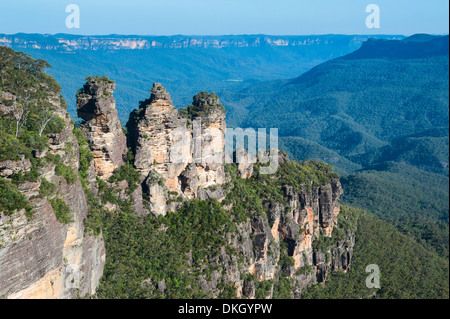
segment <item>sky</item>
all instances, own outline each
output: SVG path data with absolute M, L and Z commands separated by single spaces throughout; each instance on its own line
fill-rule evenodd
M 291 0 L 38 0 L 0 0 L 0 33 L 10 34 L 22 32 L 27 33 L 44 33 L 48 34 L 65 33 L 91 35 L 116 34 L 151 35 L 173 35 L 177 34 L 192 35 L 259 34 L 280 35 L 345 34 L 396 34 L 409 35 L 417 33 L 448 34 L 449 22 L 449 0 Z M 371 4 L 376 4 L 380 9 L 380 27 L 368 29 L 366 25 L 366 7 Z M 66 13 L 66 7 L 71 4 L 76 4 L 80 11 L 80 28 L 66 28 L 66 18 L 71 13 Z

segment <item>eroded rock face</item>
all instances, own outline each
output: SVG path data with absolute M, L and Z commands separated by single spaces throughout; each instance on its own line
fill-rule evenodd
M 342 189 L 338 180 L 334 180 L 323 186 L 297 192 L 290 187 L 284 187 L 284 194 L 288 201 L 288 207 L 276 202 L 268 203 L 265 207 L 266 215 L 256 216 L 237 226 L 236 236 L 230 242 L 232 247 L 238 251 L 241 261 L 234 256 L 227 255 L 225 249 L 211 262 L 222 266 L 225 272 L 224 278 L 225 282 L 235 287 L 237 297 L 255 298 L 255 281 L 277 280 L 282 276 L 287 276 L 293 279 L 297 288 L 292 290 L 292 298 L 300 298 L 302 290 L 313 284 L 325 282 L 330 272 L 341 270 L 345 272 L 349 269 L 355 242 L 355 234 L 348 231 L 334 245 L 322 247 L 318 244 L 319 238 L 330 237 L 334 227 L 336 227 L 339 210 L 339 198 L 342 193 Z M 215 278 L 221 278 L 221 271 L 213 272 L 210 281 L 203 283 L 204 291 L 216 298 L 219 294 Z M 264 298 L 272 298 L 273 287 Z M 252 279 L 241 277 L 246 273 L 251 273 Z M 285 263 L 287 256 L 292 263 Z
M 197 197 L 198 188 L 206 188 L 218 185 L 222 185 L 225 181 L 224 161 L 225 159 L 225 133 L 226 129 L 225 114 L 223 107 L 215 94 L 210 94 L 203 92 L 194 97 L 192 108 L 193 109 L 192 120 L 193 138 L 195 142 L 193 155 L 194 163 L 189 171 L 196 174 L 199 182 L 197 189 L 191 187 L 193 197 Z
M 144 102 L 143 108 L 140 110 L 139 117 L 136 127 L 137 136 L 136 140 L 135 161 L 135 166 L 141 173 L 144 178 L 153 170 L 161 175 L 169 191 L 180 191 L 180 186 L 178 182 L 178 177 L 186 166 L 186 164 L 192 161 L 191 148 L 191 134 L 187 125 L 187 120 L 180 117 L 178 111 L 173 105 L 169 93 L 159 84 L 154 84 L 150 99 Z
M 124 164 L 124 159 L 127 152 L 126 139 L 119 121 L 113 93 L 116 84 L 106 79 L 100 78 L 94 78 L 87 81 L 78 95 L 77 100 L 77 108 L 78 116 L 84 120 L 80 127 L 88 141 L 94 157 L 96 175 L 105 181 L 112 175 L 113 171 Z
M 217 97 L 213 95 L 202 93 L 194 97 L 193 107 L 196 111 L 195 116 L 181 114 L 174 106 L 168 92 L 159 83 L 155 83 L 151 92 L 151 97 L 142 103 L 139 110 L 132 112 L 127 126 L 129 134 L 129 143 L 135 154 L 134 166 L 140 172 L 144 191 L 149 195 L 150 209 L 156 215 L 164 215 L 170 210 L 176 210 L 180 205 L 180 201 L 171 201 L 171 205 L 167 205 L 170 196 L 185 199 L 212 197 L 223 200 L 223 194 L 222 190 L 203 191 L 199 197 L 199 189 L 206 189 L 210 187 L 219 187 L 224 183 L 225 175 L 223 166 L 225 142 L 224 136 L 225 130 L 225 112 L 216 106 L 221 104 Z
M 140 109 L 132 114 L 127 126 L 130 133 L 129 140 L 135 155 L 134 167 L 140 172 L 144 190 L 149 196 L 151 209 L 154 214 L 165 214 L 168 209 L 167 201 L 169 192 L 181 194 L 181 184 L 179 177 L 189 162 L 192 162 L 192 136 L 187 123 L 187 119 L 182 118 L 177 110 L 173 105 L 170 95 L 160 84 L 155 83 L 151 92 L 151 97 L 142 103 Z
M 317 187 L 306 187 L 295 190 L 292 186 L 282 186 L 283 202 L 278 202 L 266 197 L 263 215 L 256 215 L 236 224 L 236 231 L 228 236 L 228 245 L 217 249 L 209 261 L 213 269 L 210 276 L 200 275 L 199 286 L 210 297 L 218 297 L 222 283 L 235 287 L 237 297 L 256 299 L 257 281 L 278 280 L 282 276 L 293 278 L 292 297 L 300 298 L 303 289 L 314 283 L 323 283 L 331 271 L 349 270 L 356 235 L 348 230 L 331 245 L 319 244 L 324 237 L 331 237 L 336 226 L 340 208 L 339 199 L 343 192 L 339 180 L 331 180 L 327 184 Z M 213 198 L 220 201 L 226 197 L 226 188 L 221 186 L 228 182 L 224 169 L 225 149 L 225 112 L 216 95 L 203 92 L 195 96 L 192 105 L 180 112 L 174 107 L 169 94 L 160 84 L 155 84 L 150 98 L 142 103 L 141 107 L 133 113 L 128 124 L 128 142 L 135 155 L 134 166 L 140 173 L 141 185 L 131 195 L 126 192 L 128 181 L 123 179 L 113 186 L 121 199 L 131 199 L 135 214 L 139 216 L 148 214 L 147 209 L 156 215 L 164 215 L 169 211 L 176 211 L 184 200 L 195 198 L 202 200 Z M 71 298 L 94 294 L 103 272 L 105 253 L 102 235 L 92 236 L 85 232 L 84 222 L 88 213 L 86 198 L 79 180 L 69 185 L 63 177 L 55 175 L 54 163 L 42 169 L 42 176 L 57 186 L 57 193 L 71 209 L 72 222 L 65 225 L 58 221 L 47 198 L 38 198 L 41 181 L 23 183 L 18 187 L 34 208 L 34 217 L 28 221 L 24 210 L 9 216 L 0 212 L 0 297 L 15 298 Z M 87 172 L 86 185 L 94 195 L 98 194 L 96 178 L 108 179 L 115 169 L 123 165 L 126 151 L 125 138 L 119 123 L 113 97 L 114 84 L 104 80 L 96 79 L 87 82 L 78 98 L 78 113 L 85 121 L 82 128 L 95 158 Z M 48 148 L 41 152 L 33 152 L 33 157 L 40 158 L 48 154 L 60 154 L 64 164 L 76 172 L 79 167 L 79 147 L 65 110 L 59 108 L 56 114 L 67 122 L 63 132 L 49 135 Z M 0 162 L 0 176 L 8 178 L 15 173 L 30 170 L 31 162 L 24 157 L 17 161 Z M 237 164 L 237 175 L 244 179 L 251 178 L 257 168 L 248 162 Z M 143 286 L 155 286 L 162 294 L 166 292 L 166 282 L 155 283 L 144 281 Z M 106 203 L 105 207 L 111 212 L 117 211 L 117 204 Z M 288 157 L 280 153 L 279 163 L 288 163 Z M 274 285 L 263 297 L 272 299 Z M 144 207 L 142 197 L 148 196 L 150 207 Z M 222 208 L 232 209 L 232 203 Z M 236 253 L 228 253 L 231 247 Z
M 18 188 L 33 207 L 33 217 L 28 219 L 24 209 L 7 216 L 4 212 L 0 212 L 0 296 L 7 298 L 71 298 L 94 294 L 102 275 L 105 261 L 105 249 L 102 235 L 96 236 L 86 234 L 84 224 L 88 211 L 87 204 L 84 192 L 78 178 L 73 184 L 68 184 L 64 177 L 55 174 L 55 164 L 48 164 L 40 170 L 41 176 L 56 186 L 55 196 L 63 200 L 70 209 L 70 216 L 73 221 L 65 225 L 58 221 L 47 197 L 42 198 L 38 197 L 41 180 L 34 182 L 27 182 L 20 184 Z M 79 149 L 77 141 L 72 132 L 72 126 L 65 110 L 59 106 L 55 114 L 65 120 L 66 125 L 63 131 L 57 134 L 51 134 L 46 152 L 60 155 L 64 164 L 76 172 L 79 166 Z M 28 168 L 28 161 L 23 159 L 17 162 L 17 167 L 11 169 L 19 168 L 23 170 Z M 34 152 L 35 158 L 40 155 Z M 55 101 L 60 99 L 56 96 Z
M 285 195 L 288 199 L 289 209 L 282 216 L 278 225 L 278 232 L 280 238 L 289 244 L 288 254 L 294 258 L 294 266 L 289 268 L 289 273 L 295 277 L 301 283 L 299 287 L 303 288 L 313 283 L 320 283 L 325 281 L 327 273 L 331 270 L 341 269 L 347 271 L 349 263 L 339 263 L 339 260 L 352 256 L 354 241 L 354 234 L 350 233 L 345 234 L 345 238 L 333 247 L 321 247 L 315 244 L 319 239 L 319 237 L 332 237 L 333 230 L 337 223 L 337 217 L 340 211 L 339 198 L 342 194 L 342 188 L 339 180 L 332 180 L 329 184 L 298 193 L 290 187 L 285 188 Z M 307 264 L 311 268 L 309 273 L 299 273 L 297 272 Z
M 24 173 L 30 170 L 31 168 L 31 164 L 30 160 L 26 159 L 24 155 L 22 155 L 20 160 L 14 161 L 9 160 L 1 162 L 0 163 L 0 176 L 3 177 L 9 177 L 20 172 Z

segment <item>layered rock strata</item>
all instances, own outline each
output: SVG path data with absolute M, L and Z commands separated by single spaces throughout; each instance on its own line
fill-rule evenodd
M 84 191 L 78 178 L 69 184 L 64 177 L 55 174 L 55 164 L 48 161 L 45 166 L 39 169 L 40 178 L 35 181 L 27 181 L 19 184 L 18 188 L 28 201 L 33 209 L 33 216 L 28 217 L 25 208 L 12 214 L 0 211 L 0 297 L 28 299 L 33 298 L 73 298 L 94 294 L 102 277 L 105 260 L 105 249 L 102 234 L 95 236 L 86 232 L 84 223 L 88 213 L 88 208 Z M 45 150 L 33 152 L 33 156 L 37 159 L 45 155 L 60 155 L 63 165 L 76 173 L 79 168 L 79 146 L 72 132 L 73 127 L 66 111 L 62 106 L 59 96 L 55 94 L 50 100 L 56 109 L 54 116 L 64 120 L 65 126 L 61 133 L 48 134 L 49 141 Z M 70 210 L 70 222 L 63 224 L 57 219 L 49 197 L 39 196 L 43 177 L 57 188 L 51 197 L 63 200 Z M 9 161 L 0 163 L 0 169 L 3 177 L 10 178 L 16 173 L 30 171 L 30 161 L 22 158 L 18 161 Z

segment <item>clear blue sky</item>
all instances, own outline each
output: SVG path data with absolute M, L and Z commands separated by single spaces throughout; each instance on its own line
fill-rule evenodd
M 0 0 L 0 33 L 16 33 L 20 32 L 33 33 L 117 34 L 166 35 L 180 34 L 197 35 L 252 34 L 292 35 L 337 33 L 342 34 L 404 34 L 425 33 L 448 34 L 449 14 L 449 0 Z M 365 10 L 366 6 L 373 3 L 381 8 L 381 29 L 367 29 L 365 25 L 367 14 Z M 80 29 L 66 29 L 65 22 L 67 15 L 65 9 L 68 4 L 77 4 L 81 9 Z

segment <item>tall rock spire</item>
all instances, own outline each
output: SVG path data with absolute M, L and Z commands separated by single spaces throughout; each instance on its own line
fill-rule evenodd
M 135 153 L 134 167 L 140 172 L 145 191 L 149 196 L 152 213 L 165 214 L 170 209 L 175 211 L 174 205 L 168 205 L 169 194 L 182 195 L 179 177 L 186 167 L 188 163 L 192 162 L 192 135 L 187 124 L 187 119 L 182 118 L 173 104 L 169 93 L 158 83 L 154 83 L 150 98 L 143 102 L 138 110 L 133 112 L 127 125 L 129 136 L 129 142 Z
M 191 198 L 199 197 L 203 199 L 210 197 L 221 199 L 223 196 L 220 191 L 212 193 L 207 189 L 212 186 L 221 185 L 225 182 L 224 160 L 225 158 L 225 133 L 226 129 L 225 116 L 225 109 L 220 102 L 218 97 L 213 93 L 202 92 L 193 97 L 193 104 L 183 111 L 185 117 L 192 121 L 192 130 L 194 143 L 193 158 L 193 164 L 182 174 L 181 179 L 183 183 L 182 189 L 185 195 Z
M 135 166 L 141 173 L 143 178 L 147 177 L 151 170 L 156 170 L 168 182 L 167 185 L 170 191 L 177 191 L 177 176 L 191 160 L 191 135 L 187 127 L 187 123 L 186 119 L 181 118 L 177 110 L 174 106 L 168 92 L 159 83 L 155 83 L 151 92 L 151 97 L 143 103 L 137 113 L 130 117 L 130 121 L 127 126 L 134 136 L 135 152 Z
M 89 79 L 77 95 L 77 106 L 78 116 L 85 121 L 80 125 L 89 143 L 93 154 L 96 173 L 101 179 L 106 180 L 111 176 L 114 170 L 124 164 L 124 159 L 127 153 L 126 138 L 124 134 L 119 120 L 113 93 L 115 86 L 114 82 L 105 77 L 94 77 Z

